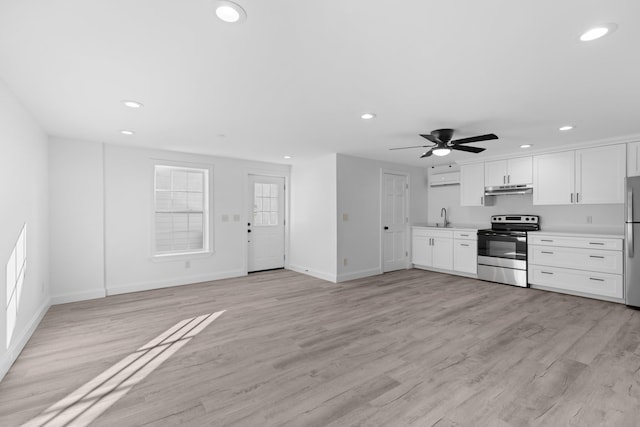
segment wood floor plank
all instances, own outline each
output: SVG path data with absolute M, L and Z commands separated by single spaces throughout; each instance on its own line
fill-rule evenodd
M 227 310 L 96 419 L 94 426 L 186 425 L 191 426 L 475 426 L 637 425 L 640 414 L 640 312 L 618 304 L 491 283 L 421 270 L 407 270 L 336 284 L 283 270 L 218 281 L 121 295 L 52 307 L 0 386 L 0 426 L 20 426 L 135 351 L 182 319 Z

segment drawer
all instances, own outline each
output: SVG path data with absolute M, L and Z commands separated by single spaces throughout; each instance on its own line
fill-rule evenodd
M 453 230 L 445 230 L 434 228 L 413 228 L 412 232 L 413 236 L 427 237 L 440 238 L 453 238 Z
M 608 238 L 592 238 L 567 236 L 543 235 L 532 233 L 528 235 L 528 243 L 535 245 L 556 246 L 578 248 L 614 250 L 622 251 L 623 243 L 622 239 Z
M 473 230 L 474 231 L 461 231 L 457 230 L 453 232 L 453 235 L 454 239 L 465 240 L 477 240 L 477 231 Z
M 566 269 L 562 268 L 534 265 L 529 264 L 528 269 L 528 279 L 530 284 L 546 286 L 564 290 L 584 293 L 615 298 L 623 298 L 623 282 L 622 275 Z
M 623 255 L 621 251 L 594 250 L 588 249 L 528 245 L 528 262 L 532 264 L 584 270 L 594 271 L 615 274 L 623 274 Z

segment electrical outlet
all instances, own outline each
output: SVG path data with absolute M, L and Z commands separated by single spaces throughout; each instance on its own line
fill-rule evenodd
M 587 216 L 586 219 L 587 224 L 592 224 L 592 216 Z

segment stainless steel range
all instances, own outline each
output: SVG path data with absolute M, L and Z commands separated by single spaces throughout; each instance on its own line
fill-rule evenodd
M 478 264 L 477 275 L 479 279 L 523 287 L 527 287 L 527 231 L 539 230 L 539 216 L 533 215 L 493 215 L 491 219 L 492 229 L 478 230 Z

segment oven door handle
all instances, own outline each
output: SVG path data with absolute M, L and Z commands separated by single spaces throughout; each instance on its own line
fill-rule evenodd
M 481 232 L 483 233 L 478 232 L 478 235 L 481 236 L 492 236 L 511 237 L 516 238 L 520 237 L 524 237 L 524 235 L 516 235 L 509 233 L 489 232 Z

